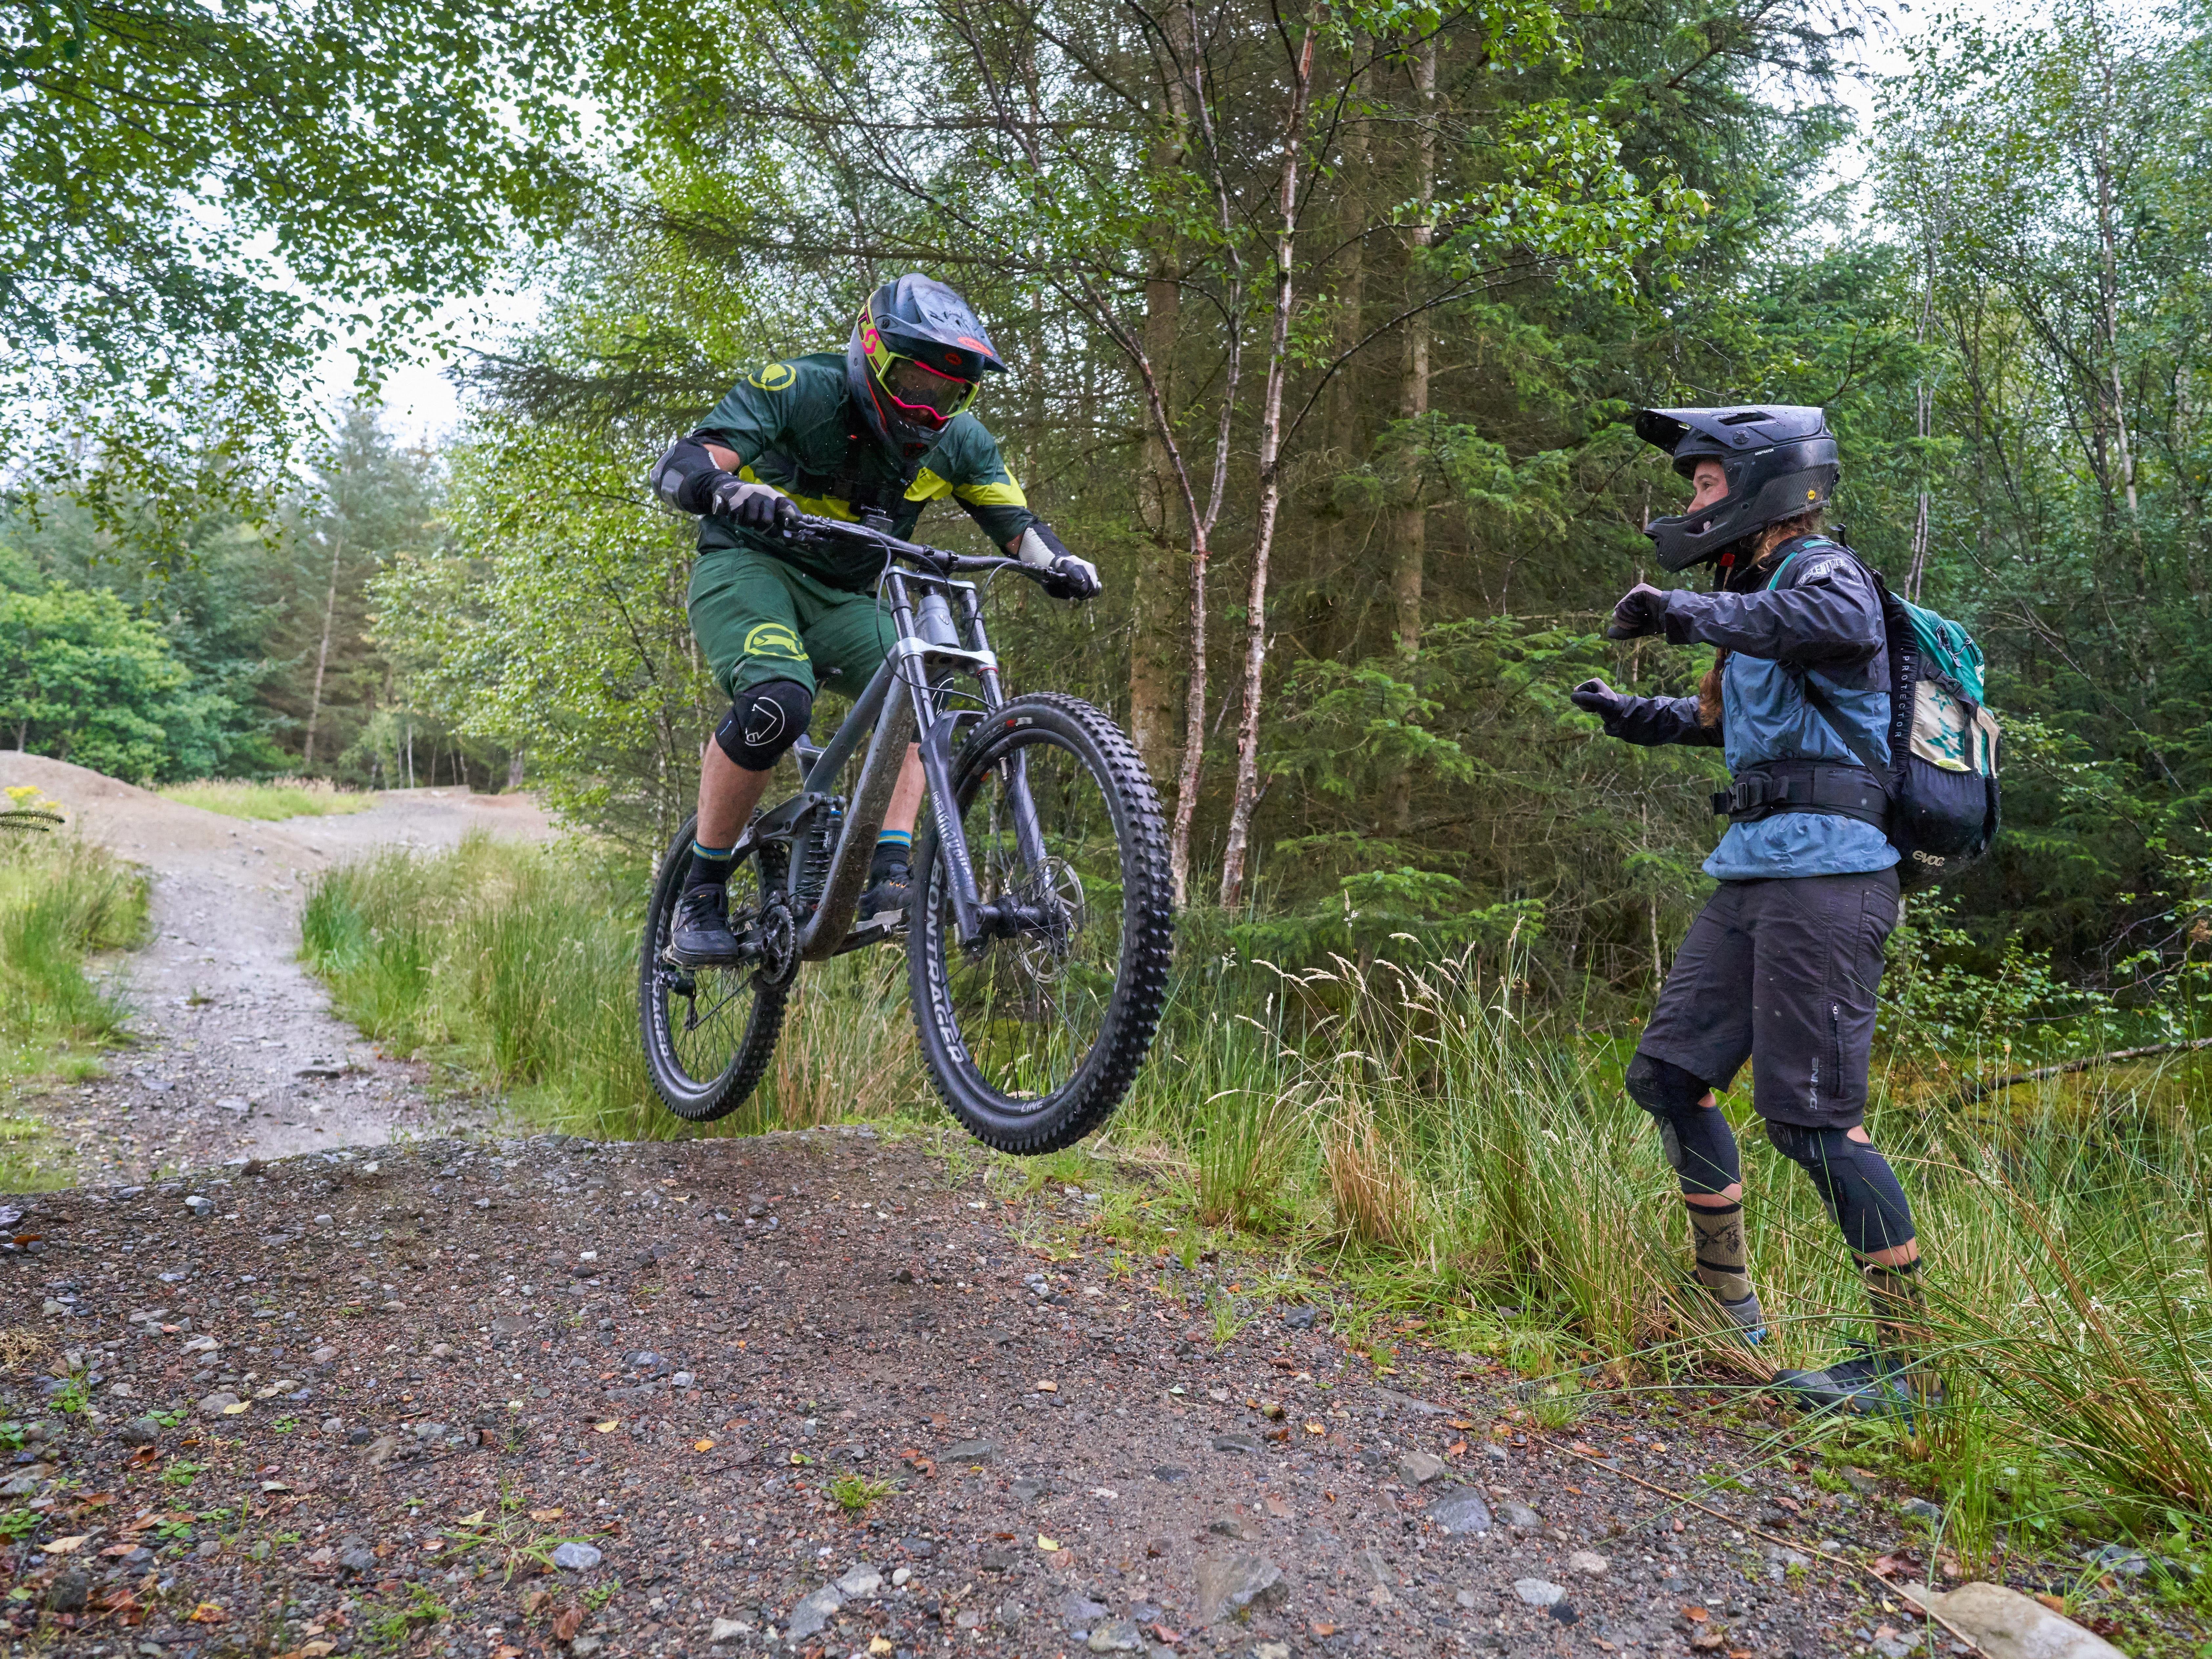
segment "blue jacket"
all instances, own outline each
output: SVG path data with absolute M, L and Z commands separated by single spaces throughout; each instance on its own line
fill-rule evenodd
M 1798 678 L 1812 674 L 1863 744 L 1887 763 L 1891 702 L 1883 623 L 1877 590 L 1855 556 L 1832 541 L 1817 536 L 1796 538 L 1775 549 L 1762 568 L 1771 572 L 1767 587 L 1750 592 L 1668 592 L 1663 618 L 1664 636 L 1673 644 L 1710 643 L 1729 651 L 1723 676 L 1723 714 L 1717 727 L 1700 725 L 1696 698 L 1633 698 L 1604 726 L 1607 733 L 1642 745 L 1679 743 L 1721 746 L 1732 775 L 1759 762 L 1794 758 L 1860 764 L 1839 735 L 1805 697 Z M 1723 881 L 1870 872 L 1894 866 L 1899 856 L 1881 829 L 1856 818 L 1794 811 L 1730 826 L 1703 868 Z

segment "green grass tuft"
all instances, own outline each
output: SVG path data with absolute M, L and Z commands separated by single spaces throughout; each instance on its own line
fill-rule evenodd
M 294 778 L 270 781 L 204 780 L 163 787 L 158 792 L 165 798 L 230 817 L 256 820 L 279 820 L 298 817 L 355 813 L 375 805 L 375 793 L 342 789 L 325 779 Z

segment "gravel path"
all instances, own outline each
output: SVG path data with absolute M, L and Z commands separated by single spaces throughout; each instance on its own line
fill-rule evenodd
M 381 1059 L 356 1030 L 330 1015 L 326 994 L 297 962 L 299 906 L 313 875 L 334 860 L 381 846 L 449 847 L 470 830 L 538 839 L 550 832 L 544 815 L 527 796 L 474 796 L 459 789 L 387 792 L 366 812 L 264 823 L 234 819 L 178 803 L 63 762 L 0 752 L 0 787 L 33 783 L 64 806 L 76 830 L 150 872 L 152 939 L 120 964 L 142 1048 L 114 1056 L 102 1081 L 51 1090 L 27 1103 L 71 1149 L 79 1180 L 144 1180 L 163 1170 L 196 1168 L 333 1145 L 375 1146 L 400 1134 L 445 1133 L 483 1126 L 483 1114 L 467 1101 L 433 1103 L 419 1087 L 419 1067 Z
M 1875 1500 L 1825 1495 L 1784 1467 L 1706 1501 L 1799 1540 L 1789 1553 L 1619 1480 L 1570 1445 L 1668 1486 L 1747 1462 L 1747 1441 L 1685 1419 L 1585 1417 L 1559 1444 L 1514 1418 L 1504 1374 L 1415 1356 L 1380 1388 L 1312 1310 L 1267 1305 L 1223 1346 L 1204 1308 L 1225 1267 L 1148 1260 L 1120 1274 L 1107 1248 L 1023 1247 L 1055 1226 L 1079 1240 L 1091 1212 L 1080 1194 L 1043 1197 L 1013 1212 L 921 1142 L 886 1143 L 864 1130 L 605 1147 L 559 1138 L 312 1154 L 217 1178 L 36 1198 L 16 1225 L 43 1236 L 0 1268 L 27 1322 L 1 1406 L 32 1415 L 75 1357 L 100 1420 L 61 1417 L 18 1461 L 52 1460 L 17 1480 L 51 1504 L 14 1557 L 19 1625 L 71 1602 L 88 1653 L 132 1618 L 137 1652 L 415 1653 L 667 1655 L 717 1652 L 1072 1654 L 1838 1653 L 1917 1628 L 1821 1559 L 1822 1543 L 1899 1531 Z

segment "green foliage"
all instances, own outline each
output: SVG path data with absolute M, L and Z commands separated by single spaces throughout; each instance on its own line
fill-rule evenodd
M 374 804 L 373 795 L 337 789 L 325 779 L 287 779 L 264 782 L 226 779 L 211 779 L 192 783 L 167 786 L 159 792 L 167 798 L 209 811 L 243 819 L 273 821 L 303 816 L 347 814 L 365 810 Z
M 121 1039 L 128 1010 L 118 987 L 100 982 L 87 972 L 88 954 L 134 946 L 143 934 L 148 906 L 145 878 L 103 849 L 71 835 L 12 832 L 0 841 L 0 1079 L 64 1068 Z M 52 1185 L 59 1171 L 41 1171 L 17 1149 L 36 1139 L 40 1127 L 28 1120 L 0 1119 L 0 1169 L 26 1187 Z

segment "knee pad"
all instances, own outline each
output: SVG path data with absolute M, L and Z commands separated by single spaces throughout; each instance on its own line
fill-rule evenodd
M 1872 1145 L 1855 1140 L 1842 1128 L 1809 1128 L 1770 1121 L 1765 1124 L 1768 1138 L 1778 1151 L 1805 1170 L 1850 1249 L 1864 1256 L 1905 1244 L 1916 1237 L 1909 1203 L 1888 1162 Z
M 1680 1179 L 1680 1188 L 1685 1194 L 1719 1194 L 1741 1180 L 1740 1156 L 1733 1133 L 1718 1108 L 1705 1108 L 1698 1103 L 1709 1091 L 1709 1085 L 1683 1068 L 1639 1052 L 1633 1056 L 1624 1079 L 1624 1087 L 1633 1101 L 1655 1117 L 1667 1160 Z
M 716 744 L 736 765 L 750 771 L 769 771 L 805 732 L 811 712 L 812 693 L 797 682 L 779 679 L 740 692 L 714 733 Z

